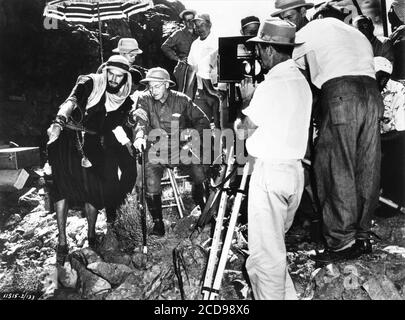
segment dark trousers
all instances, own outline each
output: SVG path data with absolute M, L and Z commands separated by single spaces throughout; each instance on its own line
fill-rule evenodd
M 174 167 L 170 165 L 155 164 L 148 162 L 145 169 L 146 177 L 146 192 L 150 195 L 161 195 L 161 180 L 163 176 L 164 171 L 166 167 Z M 199 164 L 191 164 L 189 165 L 179 165 L 178 167 L 184 169 L 191 176 L 194 186 L 202 183 L 205 181 L 206 171 L 206 166 Z
M 404 168 L 405 160 L 405 131 L 398 132 L 396 131 L 392 131 L 382 135 L 381 138 L 382 153 L 381 174 L 381 187 L 383 191 L 382 195 L 404 207 L 405 204 L 405 172 Z
M 315 175 L 323 222 L 323 232 L 327 245 L 332 249 L 340 249 L 355 239 L 366 239 L 371 226 L 371 216 L 378 202 L 379 193 L 381 152 L 380 145 L 379 120 L 383 111 L 382 99 L 375 80 L 369 77 L 361 76 L 346 76 L 329 80 L 322 86 L 321 95 L 322 117 L 318 143 L 316 144 L 314 165 Z
M 213 93 L 215 90 L 211 84 L 210 80 L 203 79 L 203 89 L 198 89 L 194 98 L 193 102 L 203 110 L 210 120 L 213 119 L 216 127 L 220 128 L 221 123 L 220 122 L 220 109 L 219 111 L 220 103 L 219 98 L 215 95 Z
M 130 155 L 125 145 L 113 148 L 109 148 L 105 150 L 104 184 L 104 189 L 105 205 L 107 214 L 107 218 L 111 215 L 115 215 L 115 211 L 124 201 L 128 193 L 131 193 L 136 181 L 137 174 L 136 159 Z M 118 175 L 118 168 L 121 172 L 121 176 Z

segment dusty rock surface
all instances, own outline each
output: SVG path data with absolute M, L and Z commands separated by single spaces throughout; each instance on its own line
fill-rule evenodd
M 200 211 L 189 212 L 194 206 L 186 187 L 183 194 L 187 211 L 181 220 L 175 207 L 165 209 L 163 214 L 166 231 L 164 238 L 148 237 L 147 254 L 142 252 L 142 239 L 139 213 L 136 207 L 136 194 L 130 195 L 120 210 L 115 225 L 107 225 L 104 212 L 100 212 L 97 223 L 97 246 L 92 250 L 87 243 L 87 221 L 79 207 L 69 211 L 67 222 L 67 231 L 70 253 L 63 265 L 57 266 L 55 252 L 58 231 L 54 212 L 45 210 L 45 196 L 41 191 L 41 186 L 34 184 L 17 194 L 2 195 L 2 205 L 0 211 L 0 293 L 20 291 L 34 293 L 39 299 L 98 300 L 154 300 L 201 299 L 201 290 L 211 243 L 211 229 L 208 225 L 201 233 L 193 232 Z M 296 222 L 286 236 L 289 268 L 299 299 L 306 300 L 371 300 L 403 300 L 405 292 L 405 243 L 404 238 L 405 215 L 395 213 L 390 216 L 376 216 L 373 222 L 373 230 L 380 238 L 375 240 L 373 253 L 352 261 L 347 261 L 318 267 L 308 256 L 323 247 L 311 241 L 309 230 Z M 246 225 L 237 225 L 221 284 L 218 299 L 248 300 L 253 298 L 244 266 L 248 253 Z M 147 222 L 148 230 L 153 226 L 148 214 Z

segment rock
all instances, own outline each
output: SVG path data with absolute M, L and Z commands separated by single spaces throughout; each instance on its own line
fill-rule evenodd
M 113 252 L 110 251 L 103 254 L 104 261 L 110 263 L 123 264 L 130 267 L 132 266 L 132 257 L 128 254 L 123 253 L 119 251 Z
M 83 247 L 86 241 L 87 237 L 86 235 L 82 233 L 78 233 L 77 235 L 76 233 L 75 239 L 77 247 Z
M 324 284 L 331 283 L 332 281 L 340 276 L 340 274 L 339 270 L 336 265 L 332 264 L 328 264 L 327 266 L 323 268 L 316 274 L 315 278 L 315 282 L 318 287 L 322 287 Z
M 383 241 L 401 247 L 405 247 L 405 215 L 398 215 L 389 218 L 377 219 L 374 228 L 373 226 L 373 231 L 382 238 Z
M 106 280 L 112 285 L 115 286 L 121 284 L 125 279 L 133 270 L 127 266 L 122 264 L 118 264 L 102 262 L 95 262 L 87 265 L 87 269 L 91 270 L 94 273 L 100 276 Z
M 30 239 L 34 236 L 35 232 L 35 228 L 33 229 L 27 230 L 22 236 L 25 240 L 29 240 Z
M 386 267 L 386 271 L 385 273 L 388 278 L 395 283 L 397 282 L 401 282 L 405 280 L 405 274 L 404 261 L 401 262 L 389 264 Z
M 10 217 L 6 223 L 5 222 L 5 227 L 7 228 L 11 228 L 15 226 L 17 224 L 22 221 L 22 219 L 20 215 L 19 214 L 15 214 L 11 216 Z
M 244 300 L 248 300 L 252 299 L 251 290 L 248 284 L 245 279 L 243 274 L 241 271 L 229 270 L 224 270 L 222 282 L 220 290 L 220 295 L 221 299 L 228 300 L 239 299 Z
M 140 269 L 145 269 L 147 264 L 147 255 L 141 252 L 137 252 L 132 255 L 132 262 L 135 268 Z
M 367 280 L 363 285 L 363 287 L 367 292 L 372 300 L 402 300 L 401 296 L 400 296 L 398 291 L 393 283 L 384 275 L 384 276 L 378 278 L 374 277 Z
M 143 292 L 143 299 L 150 300 L 165 299 L 165 295 L 167 291 L 171 291 L 174 287 L 174 276 L 175 278 L 173 267 L 163 261 L 158 264 L 154 264 L 151 268 L 147 270 L 142 272 L 143 279 L 142 280 L 142 284 L 144 285 Z
M 95 252 L 90 248 L 87 247 L 80 250 L 80 252 L 84 260 L 85 265 L 91 264 L 97 262 L 101 262 L 102 260 L 102 258 Z
M 95 253 L 90 250 L 85 250 L 88 248 L 84 248 L 78 252 L 74 252 L 70 255 L 70 259 L 72 267 L 77 271 L 79 284 L 79 290 L 83 298 L 88 299 L 93 296 L 103 294 L 107 292 L 112 288 L 109 282 L 90 271 L 86 269 L 87 262 L 93 260 L 95 261 L 88 263 L 90 264 L 101 260 Z
M 119 243 L 116 235 L 112 228 L 107 228 L 107 231 L 99 247 L 100 252 L 106 252 L 110 251 L 111 252 L 118 251 L 119 249 Z
M 125 280 L 121 285 L 111 292 L 104 298 L 107 300 L 138 300 L 142 299 L 143 289 L 139 284 L 142 283 L 142 276 L 132 273 Z
M 14 233 L 9 239 L 8 241 L 11 243 L 16 242 L 20 239 L 21 239 L 21 235 L 18 233 Z
M 19 205 L 23 206 L 32 207 L 32 208 L 36 207 L 40 205 L 41 197 L 42 196 L 39 196 L 37 191 L 39 191 L 34 187 L 30 189 L 30 190 L 20 197 L 18 201 Z
M 62 287 L 71 288 L 76 288 L 78 277 L 78 275 L 75 269 L 73 269 L 70 263 L 71 262 L 66 261 L 63 267 L 58 267 L 58 278 L 59 282 L 64 286 Z
M 206 252 L 199 246 L 191 244 L 189 241 L 182 241 L 174 250 L 175 272 L 180 290 L 181 298 L 187 300 L 194 300 L 200 298 L 202 276 L 205 272 L 208 256 Z
M 111 287 L 110 283 L 102 278 L 97 276 L 91 272 L 89 271 L 85 271 L 83 270 L 80 275 L 80 292 L 82 293 L 82 297 L 85 298 L 90 298 L 91 296 L 103 294 L 108 292 L 111 288 Z

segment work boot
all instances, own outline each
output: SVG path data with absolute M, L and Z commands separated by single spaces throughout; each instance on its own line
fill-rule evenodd
M 106 207 L 105 212 L 106 210 L 106 222 L 110 224 L 113 224 L 115 221 L 117 217 L 116 209 L 111 207 Z
M 154 225 L 150 235 L 164 236 L 165 232 L 165 230 L 162 215 L 162 206 L 161 195 L 151 195 L 153 196 L 146 195 L 146 200 L 150 214 L 151 214 L 154 222 Z
M 163 236 L 165 235 L 165 227 L 163 221 L 164 220 L 156 219 L 158 220 L 154 220 L 154 225 L 152 231 L 151 230 L 150 235 Z
M 201 212 L 203 211 L 207 200 L 209 195 L 209 189 L 206 183 L 204 182 L 199 184 L 195 184 L 192 189 L 192 197 L 195 204 L 200 206 Z

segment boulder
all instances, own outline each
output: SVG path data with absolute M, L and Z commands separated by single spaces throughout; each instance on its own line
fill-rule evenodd
M 62 286 L 66 288 L 76 288 L 78 277 L 78 275 L 75 269 L 73 269 L 69 261 L 66 261 L 63 266 L 64 267 L 58 267 L 58 279 Z
M 91 271 L 109 282 L 112 286 L 116 286 L 122 283 L 126 278 L 132 271 L 132 269 L 125 265 L 121 264 L 110 263 L 102 262 L 95 262 L 87 265 L 87 269 Z
M 139 283 L 142 283 L 142 278 L 139 274 L 131 273 L 120 286 L 113 290 L 107 295 L 106 294 L 105 300 L 141 300 L 143 292 L 142 288 Z
M 362 286 L 365 289 L 372 300 L 403 300 L 395 286 L 390 280 L 387 276 L 383 275 L 382 277 L 372 277 L 365 282 Z

